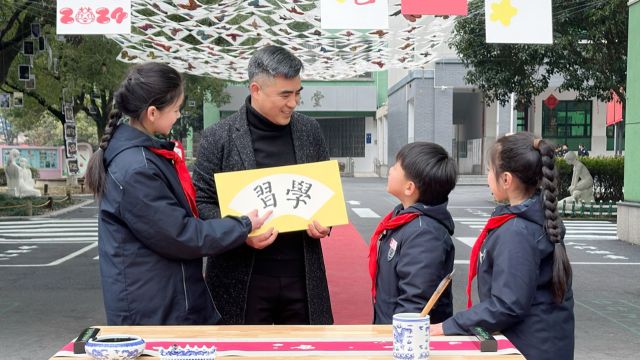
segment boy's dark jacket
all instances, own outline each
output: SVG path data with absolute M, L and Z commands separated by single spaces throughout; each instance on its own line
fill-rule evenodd
M 445 203 L 435 206 L 428 206 L 417 203 L 404 210 L 400 204 L 394 210 L 395 215 L 417 211 L 419 216 L 401 227 L 387 231 L 378 243 L 378 262 L 376 301 L 374 305 L 374 324 L 391 324 L 393 314 L 407 312 L 420 312 L 443 278 L 453 270 L 455 251 L 451 236 L 454 231 L 454 223 Z M 430 322 L 439 323 L 451 316 L 453 310 L 451 285 L 444 292 L 430 313 Z M 393 250 L 392 243 L 396 244 Z
M 500 227 L 490 232 L 480 251 L 477 278 L 479 302 L 467 311 L 459 312 L 442 324 L 445 335 L 460 334 L 468 334 L 470 326 L 481 326 L 491 332 L 498 331 L 505 335 L 523 354 L 528 359 L 573 359 L 574 343 L 573 295 L 570 283 L 562 304 L 555 304 L 551 292 L 551 283 L 554 245 L 550 242 L 543 228 L 545 222 L 542 195 L 538 194 L 518 206 L 499 206 L 494 212 L 494 216 L 510 213 L 518 215 Z
M 146 147 L 152 147 L 173 150 L 173 143 L 155 139 L 128 125 L 119 125 L 115 131 L 104 155 L 106 173 L 106 188 L 100 203 L 99 230 L 99 245 L 100 267 L 107 321 L 108 325 L 195 324 L 215 324 L 220 318 L 207 289 L 202 272 L 204 256 L 219 253 L 243 244 L 252 226 L 247 218 L 228 218 L 212 221 L 205 221 L 194 218 L 171 161 L 150 151 Z

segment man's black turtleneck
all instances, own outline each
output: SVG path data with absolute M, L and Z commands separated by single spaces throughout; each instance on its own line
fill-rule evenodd
M 246 99 L 248 125 L 251 135 L 257 168 L 261 168 L 277 166 L 292 165 L 296 163 L 290 123 L 283 125 L 276 124 L 270 121 L 251 106 L 250 97 Z
M 279 125 L 270 121 L 251 106 L 250 97 L 247 97 L 246 101 L 248 125 L 250 131 L 257 168 L 263 168 L 296 164 L 295 154 L 290 123 L 285 125 Z M 302 232 L 298 231 L 279 234 L 274 243 L 264 249 L 256 251 L 256 256 L 253 270 L 255 274 L 275 276 L 304 276 L 304 257 Z

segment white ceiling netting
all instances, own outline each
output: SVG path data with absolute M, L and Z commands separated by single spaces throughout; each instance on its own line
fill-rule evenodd
M 247 62 L 255 50 L 269 44 L 279 45 L 288 49 L 302 60 L 305 68 L 302 76 L 306 79 L 329 80 L 351 78 L 365 72 L 396 68 L 421 68 L 437 56 L 437 48 L 446 42 L 452 27 L 454 17 L 444 18 L 423 17 L 415 23 L 401 22 L 403 26 L 384 30 L 322 30 L 320 22 L 320 0 L 304 0 L 132 0 L 132 34 L 109 36 L 123 47 L 117 59 L 127 62 L 162 61 L 181 71 L 199 75 L 209 75 L 217 78 L 238 81 L 246 80 Z M 397 16 L 399 11 L 398 3 L 390 6 L 391 16 Z

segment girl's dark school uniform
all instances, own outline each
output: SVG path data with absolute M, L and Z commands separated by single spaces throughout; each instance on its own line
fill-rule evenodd
M 445 335 L 468 334 L 470 326 L 481 326 L 492 332 L 498 331 L 505 335 L 523 354 L 528 359 L 573 359 L 574 347 L 574 336 L 573 295 L 570 283 L 562 303 L 556 304 L 552 296 L 551 287 L 554 244 L 550 242 L 544 230 L 545 221 L 542 196 L 538 193 L 523 203 L 515 206 L 506 205 L 497 207 L 493 216 L 511 213 L 517 216 L 489 233 L 480 251 L 478 265 L 477 283 L 480 302 L 466 311 L 459 312 L 442 324 Z
M 215 324 L 220 317 L 213 303 L 203 277 L 203 256 L 219 253 L 243 244 L 252 226 L 248 218 L 229 218 L 213 221 L 204 221 L 194 217 L 176 172 L 170 160 L 152 152 L 147 147 L 173 150 L 174 143 L 157 140 L 130 126 L 124 124 L 117 127 L 104 155 L 105 168 L 107 169 L 105 190 L 101 199 L 99 213 L 99 245 L 100 267 L 107 321 L 108 325 Z
M 395 215 L 413 212 L 420 215 L 410 222 L 392 230 L 388 230 L 378 243 L 378 269 L 376 279 L 376 300 L 374 306 L 374 324 L 391 324 L 393 314 L 407 312 L 420 312 L 443 278 L 453 270 L 455 250 L 451 237 L 454 230 L 454 223 L 445 203 L 435 206 L 428 206 L 417 203 L 405 209 L 399 204 L 394 210 Z M 452 295 L 451 287 L 448 287 L 430 313 L 431 322 L 436 323 L 442 322 L 453 314 Z

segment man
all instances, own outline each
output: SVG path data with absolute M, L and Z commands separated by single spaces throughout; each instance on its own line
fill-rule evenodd
M 579 144 L 578 155 L 578 156 L 583 157 L 589 157 L 589 153 L 587 149 L 585 148 L 583 144 Z
M 248 70 L 250 95 L 238 112 L 203 131 L 193 178 L 197 193 L 197 203 L 201 217 L 205 219 L 221 217 L 213 174 L 223 172 L 297 164 L 328 160 L 328 151 L 318 124 L 315 120 L 294 111 L 298 104 L 302 88 L 300 76 L 302 62 L 285 49 L 277 46 L 268 46 L 257 51 L 250 60 Z M 329 234 L 329 229 L 314 221 L 306 230 L 279 234 L 273 244 L 259 251 L 244 245 L 219 256 L 208 258 L 206 276 L 210 291 L 221 315 L 223 324 L 332 324 L 333 320 L 320 240 Z

